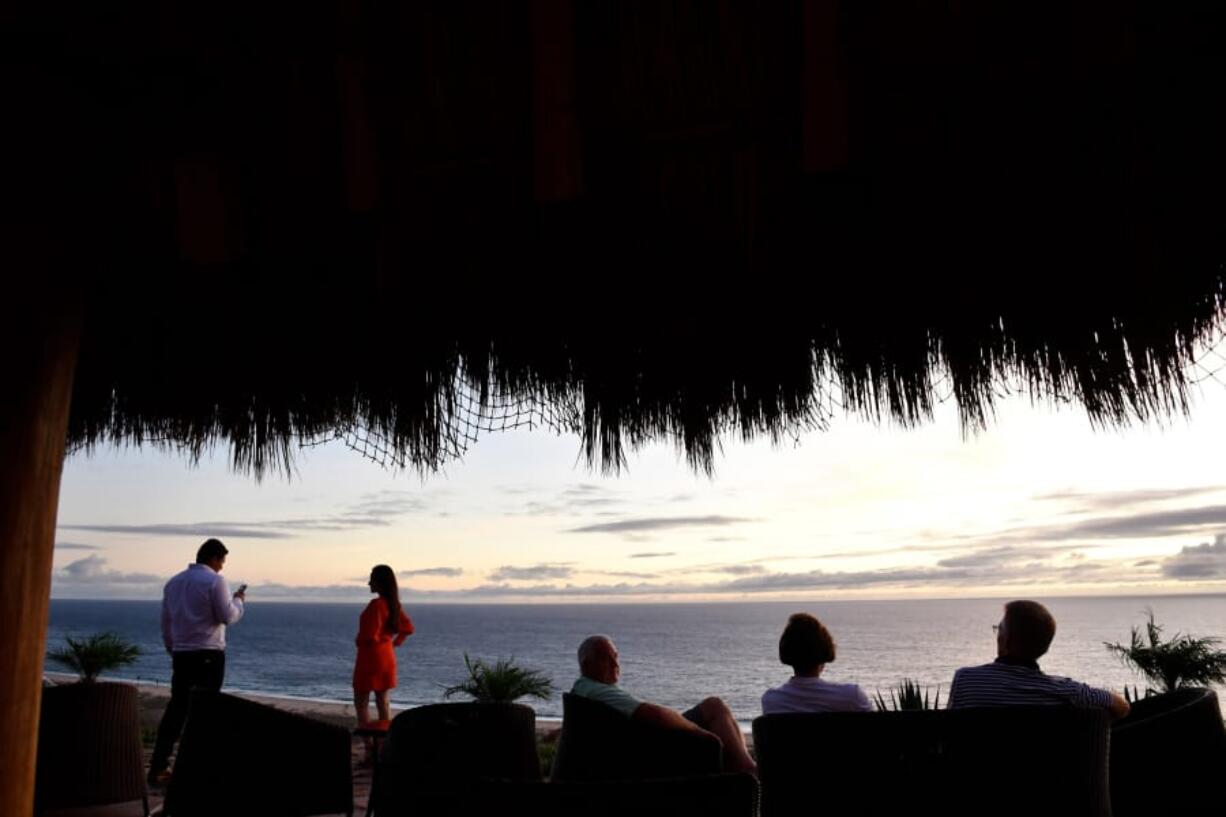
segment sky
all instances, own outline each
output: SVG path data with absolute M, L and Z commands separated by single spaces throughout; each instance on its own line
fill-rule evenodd
M 711 601 L 1226 592 L 1226 386 L 1211 378 L 1194 391 L 1190 416 L 1122 429 L 1093 429 L 1081 409 L 1006 399 L 986 432 L 964 437 L 952 404 L 941 404 L 933 421 L 911 430 L 846 415 L 783 445 L 725 438 L 713 478 L 693 471 L 670 443 L 632 451 L 621 474 L 607 477 L 585 465 L 577 437 L 523 430 L 483 434 L 463 457 L 428 477 L 375 464 L 339 442 L 300 450 L 291 478 L 272 475 L 261 481 L 230 470 L 224 445 L 195 467 L 179 453 L 127 447 L 71 455 L 62 478 L 52 597 L 158 599 L 165 579 L 186 566 L 205 537 L 220 537 L 231 551 L 224 572 L 232 585 L 249 582 L 248 601 L 364 601 L 370 566 L 387 562 L 399 573 L 402 597 L 419 602 Z

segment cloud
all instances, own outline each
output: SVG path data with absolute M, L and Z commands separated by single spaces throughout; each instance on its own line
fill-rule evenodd
M 641 579 L 645 580 L 650 579 L 659 578 L 659 574 L 628 571 L 584 571 L 582 572 L 613 577 Z
M 675 555 L 675 552 L 641 552 L 639 553 L 630 554 L 628 558 L 636 559 L 670 557 Z
M 318 586 L 312 585 L 289 585 L 266 581 L 259 583 L 253 583 L 247 590 L 247 600 L 286 600 L 297 599 L 347 601 L 358 600 L 369 595 L 369 589 L 364 585 L 335 584 Z M 407 596 L 411 591 L 407 588 L 402 588 L 402 593 Z
M 423 568 L 400 571 L 398 575 L 403 578 L 418 576 L 433 576 L 456 577 L 463 574 L 463 569 L 456 567 L 434 567 L 432 568 Z
M 1060 582 L 1090 584 L 1115 583 L 1132 579 L 1152 578 L 1152 573 L 1136 573 L 1114 560 L 1091 561 L 1071 546 L 999 549 L 952 558 L 936 565 L 856 571 L 833 571 L 769 572 L 755 563 L 702 565 L 668 571 L 673 576 L 720 573 L 733 577 L 709 582 L 653 581 L 581 584 L 544 582 L 515 586 L 502 580 L 450 593 L 456 597 L 558 597 L 623 596 L 748 595 L 785 592 L 794 593 L 882 588 L 924 588 L 1001 587 Z
M 1089 492 L 1063 491 L 1040 495 L 1033 497 L 1035 501 L 1046 502 L 1051 501 L 1080 503 L 1085 510 L 1109 509 L 1188 498 L 1224 490 L 1219 486 L 1198 486 L 1172 489 L 1152 489 L 1106 492 Z
M 629 596 L 658 595 L 733 594 L 830 589 L 850 589 L 880 585 L 925 584 L 939 574 L 948 579 L 951 571 L 928 569 L 879 571 L 860 573 L 824 573 L 820 571 L 795 574 L 766 574 L 719 582 L 694 584 L 649 582 L 578 585 L 572 584 L 544 584 L 513 586 L 505 583 L 487 584 L 461 591 L 464 596 L 493 597 Z
M 1005 546 L 993 547 L 958 556 L 949 557 L 938 561 L 937 566 L 950 568 L 967 567 L 1002 567 L 1036 560 L 1043 561 L 1051 556 L 1078 550 L 1076 545 L 1023 547 L 1006 545 Z
M 502 566 L 491 572 L 489 576 L 490 580 L 495 582 L 518 581 L 529 581 L 545 579 L 563 579 L 568 578 L 574 574 L 574 569 L 566 564 L 557 564 L 543 563 L 531 566 L 521 567 L 506 565 Z
M 1218 534 L 1212 543 L 1184 547 L 1180 552 L 1164 560 L 1162 564 L 1162 572 L 1165 577 L 1185 580 L 1208 579 L 1226 579 L 1226 534 Z
M 621 493 L 599 485 L 587 483 L 578 483 L 565 488 L 548 498 L 535 499 L 521 504 L 516 508 L 516 513 L 532 516 L 575 515 L 623 505 L 625 500 Z M 606 509 L 602 514 L 609 514 Z
M 690 527 L 723 527 L 758 521 L 750 518 L 715 515 L 705 516 L 669 517 L 658 517 L 620 520 L 615 522 L 593 524 L 573 528 L 567 531 L 573 533 L 628 533 L 666 530 Z
M 118 524 L 59 524 L 59 529 L 91 532 L 170 537 L 174 536 L 265 539 L 287 539 L 304 532 L 339 532 L 390 526 L 398 517 L 432 510 L 431 502 L 423 496 L 400 491 L 384 491 L 377 493 L 364 495 L 360 501 L 330 514 L 271 520 L 213 521 L 186 523 Z
M 98 598 L 119 597 L 152 597 L 159 593 L 167 577 L 146 573 L 117 571 L 108 568 L 107 559 L 95 554 L 72 562 L 54 571 L 52 575 L 52 593 L 57 596 Z
M 64 550 L 90 550 L 92 551 L 101 550 L 100 546 L 68 542 L 56 542 L 54 546 L 55 549 Z
M 207 522 L 176 524 L 161 523 L 138 525 L 103 524 L 60 524 L 59 529 L 105 533 L 115 533 L 171 537 L 176 536 L 189 536 L 198 537 L 279 539 L 288 538 L 289 534 L 279 530 L 262 528 L 259 523 Z
M 1154 538 L 1196 531 L 1208 527 L 1226 527 L 1226 505 L 1205 506 L 1086 520 L 1064 528 L 1055 528 L 1038 537 L 1050 540 L 1083 537 L 1119 538 Z
M 1128 573 L 1125 567 L 1114 561 L 1089 561 L 1067 548 L 1055 548 L 1033 553 L 1018 551 L 974 564 L 943 566 L 939 565 L 859 571 L 768 572 L 756 565 L 710 565 L 668 572 L 680 578 L 679 574 L 722 573 L 732 577 L 707 582 L 659 581 L 660 576 L 630 572 L 577 570 L 566 564 L 546 564 L 528 567 L 503 567 L 491 575 L 491 581 L 474 587 L 451 590 L 402 590 L 418 598 L 446 600 L 513 598 L 549 598 L 679 596 L 707 595 L 720 596 L 896 588 L 948 589 L 995 586 L 1003 590 L 1013 586 L 1060 582 L 1090 584 L 1117 583 L 1123 580 L 1152 578 L 1152 573 Z M 581 573 L 640 580 L 581 584 L 570 582 L 548 582 L 541 579 L 566 579 Z
M 969 578 L 971 574 L 963 570 L 926 568 L 888 569 L 872 571 L 848 572 L 827 572 L 819 570 L 799 573 L 772 573 L 736 579 L 722 585 L 724 592 L 772 591 L 789 590 L 793 591 L 827 589 L 850 589 L 886 585 L 912 585 L 949 582 Z
M 933 545 L 915 545 L 898 548 L 896 552 L 910 552 L 970 549 L 976 546 L 990 548 L 1011 545 L 1032 545 L 1038 543 L 1076 542 L 1082 547 L 1092 546 L 1093 540 L 1132 539 L 1150 539 L 1210 532 L 1226 527 L 1226 504 L 1197 507 L 1121 515 L 1117 514 L 1094 517 L 1069 524 L 1028 526 L 985 533 L 949 534 L 944 537 L 945 543 Z
M 760 565 L 754 564 L 736 564 L 732 565 L 726 565 L 715 570 L 717 572 L 738 576 L 762 574 L 766 572 L 766 569 Z
M 577 484 L 563 490 L 559 495 L 559 501 L 570 508 L 577 509 L 618 504 L 622 501 L 614 492 L 601 486 L 592 484 Z
M 164 581 L 163 577 L 154 574 L 134 572 L 127 573 L 106 569 L 107 561 L 103 556 L 91 555 L 70 563 L 57 571 L 60 577 L 77 582 L 94 582 L 103 581 L 111 583 L 137 584 L 158 583 Z

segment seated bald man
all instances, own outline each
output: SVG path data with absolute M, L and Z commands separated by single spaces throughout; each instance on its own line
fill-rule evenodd
M 666 707 L 641 701 L 618 686 L 620 668 L 618 651 L 610 638 L 603 635 L 593 635 L 584 640 L 577 651 L 581 675 L 572 688 L 571 693 L 606 705 L 629 718 L 668 729 L 704 731 L 715 735 L 722 743 L 726 765 L 733 771 L 744 771 L 756 774 L 756 764 L 747 751 L 743 733 L 726 704 L 718 697 L 709 697 L 683 714 Z
M 1117 693 L 1097 688 L 1066 678 L 1048 675 L 1042 672 L 1037 662 L 1047 651 L 1056 633 L 1056 621 L 1046 607 L 1036 601 L 1018 600 L 1007 603 L 1000 623 L 996 627 L 998 657 L 993 663 L 958 669 L 950 689 L 948 704 L 950 708 L 981 706 L 1040 705 L 1071 705 L 1080 707 L 1106 709 L 1112 719 L 1123 718 L 1130 710 L 1129 702 Z

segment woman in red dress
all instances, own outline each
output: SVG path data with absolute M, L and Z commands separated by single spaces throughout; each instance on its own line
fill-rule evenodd
M 353 677 L 354 700 L 359 726 L 369 723 L 368 709 L 370 693 L 374 691 L 378 720 L 387 721 L 390 717 L 388 692 L 397 685 L 396 662 L 393 648 L 400 645 L 414 630 L 412 622 L 402 610 L 394 571 L 388 565 L 377 565 L 372 569 L 369 581 L 370 591 L 380 596 L 370 602 L 361 615 L 359 632 L 356 638 L 357 654 Z

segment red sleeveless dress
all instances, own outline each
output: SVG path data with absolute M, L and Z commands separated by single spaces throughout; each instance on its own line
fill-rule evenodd
M 393 648 L 400 645 L 414 630 L 412 622 L 401 609 L 398 633 L 394 636 L 388 632 L 385 625 L 389 612 L 387 604 L 381 597 L 370 602 L 361 615 L 358 635 L 355 640 L 357 647 L 357 656 L 353 676 L 353 687 L 356 692 L 388 691 L 397 685 L 396 662 Z

